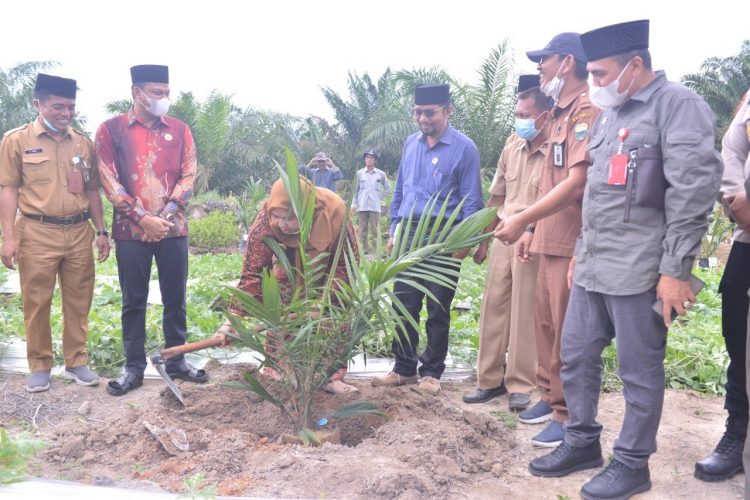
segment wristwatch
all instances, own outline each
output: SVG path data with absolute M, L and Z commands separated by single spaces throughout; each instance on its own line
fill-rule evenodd
M 104 236 L 109 237 L 109 233 L 106 229 L 101 231 L 97 230 L 96 232 L 96 236 Z

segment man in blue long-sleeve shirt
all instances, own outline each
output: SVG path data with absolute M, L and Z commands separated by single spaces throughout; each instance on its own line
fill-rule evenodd
M 456 210 L 461 200 L 466 199 L 456 220 L 462 220 L 483 207 L 479 157 L 479 152 L 473 141 L 449 125 L 448 121 L 453 109 L 450 103 L 450 89 L 448 84 L 431 84 L 416 87 L 413 115 L 421 130 L 406 138 L 391 206 L 391 226 L 388 247 L 392 247 L 397 226 L 413 212 L 414 221 L 410 233 L 416 229 L 416 220 L 422 215 L 430 198 L 436 198 L 432 217 L 437 215 L 445 199 L 449 197 L 446 219 Z M 427 345 L 424 352 L 417 356 L 419 334 L 413 326 L 406 324 L 406 331 L 398 330 L 398 339 L 394 339 L 392 348 L 396 357 L 396 363 L 391 373 L 373 378 L 372 385 L 376 387 L 412 384 L 417 382 L 417 364 L 422 363 L 418 371 L 420 378 L 419 389 L 426 393 L 437 394 L 440 390 L 439 380 L 445 368 L 445 359 L 447 354 L 450 319 L 450 306 L 455 293 L 456 274 L 445 274 L 454 286 L 442 286 L 423 279 L 415 280 L 423 287 L 431 292 L 437 300 L 427 298 L 428 319 L 426 323 Z M 393 290 L 418 324 L 425 295 L 423 291 L 398 281 Z M 454 273 L 457 269 L 437 261 L 430 261 L 430 267 L 442 267 Z M 469 248 L 453 255 L 460 260 L 468 254 Z

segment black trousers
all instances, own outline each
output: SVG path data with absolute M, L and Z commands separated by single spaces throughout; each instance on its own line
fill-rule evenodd
M 427 346 L 421 355 L 417 354 L 419 343 L 419 332 L 410 324 L 405 321 L 406 332 L 397 327 L 398 339 L 393 340 L 392 349 L 396 357 L 394 371 L 403 376 L 414 376 L 417 372 L 417 366 L 420 362 L 419 375 L 440 378 L 445 369 L 445 359 L 447 355 L 449 334 L 451 304 L 456 290 L 457 276 L 446 276 L 454 285 L 449 287 L 439 285 L 422 278 L 410 278 L 433 294 L 438 300 L 427 297 L 423 291 L 410 285 L 397 281 L 394 286 L 394 292 L 411 316 L 418 324 L 425 297 L 427 298 L 427 319 L 426 324 Z M 425 262 L 430 266 L 458 270 L 456 266 L 430 260 Z M 419 270 L 418 265 L 414 269 Z
M 748 310 L 750 302 L 747 291 L 750 287 L 750 243 L 734 242 L 719 286 L 719 291 L 722 295 L 722 330 L 730 361 L 727 371 L 725 409 L 732 413 L 748 414 L 748 399 L 746 389 L 746 373 L 745 366 Z
M 120 286 L 122 293 L 122 311 L 121 315 L 123 344 L 126 358 L 126 371 L 142 376 L 147 364 L 145 349 L 145 341 L 146 337 L 145 324 L 152 260 L 156 261 L 163 308 L 163 329 L 166 348 L 184 344 L 186 339 L 186 283 L 188 271 L 188 246 L 186 237 L 173 237 L 152 243 L 130 240 L 116 240 L 116 254 Z M 181 362 L 183 356 L 170 360 L 170 364 Z

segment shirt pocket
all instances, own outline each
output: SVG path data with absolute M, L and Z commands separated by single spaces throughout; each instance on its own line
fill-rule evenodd
M 50 166 L 49 156 L 31 156 L 23 158 L 23 182 L 30 185 L 37 184 L 46 184 L 51 182 L 52 178 L 51 165 Z

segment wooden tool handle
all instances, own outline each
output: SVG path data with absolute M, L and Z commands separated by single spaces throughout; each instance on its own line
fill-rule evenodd
M 221 346 L 222 344 L 222 339 L 218 337 L 214 338 L 212 338 L 200 341 L 190 343 L 161 350 L 160 353 L 160 357 L 161 361 L 165 361 L 174 357 L 188 353 L 209 348 Z

